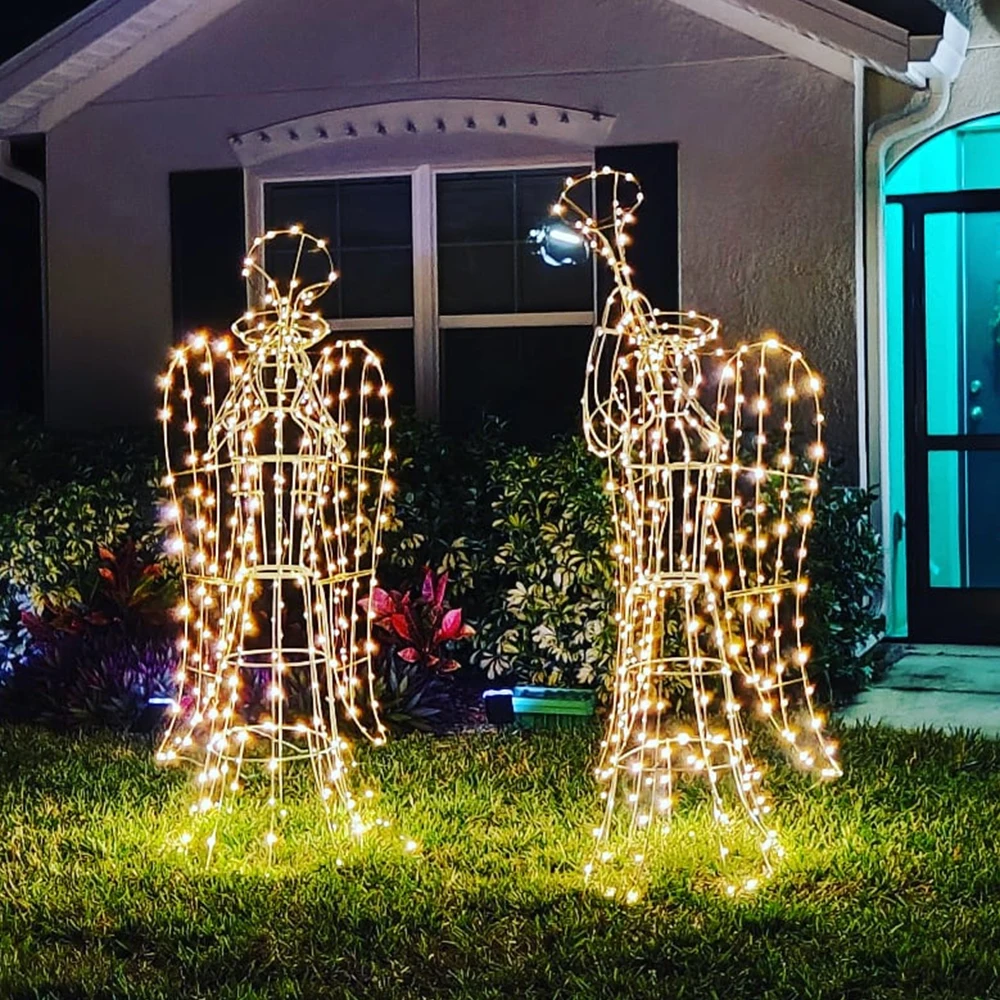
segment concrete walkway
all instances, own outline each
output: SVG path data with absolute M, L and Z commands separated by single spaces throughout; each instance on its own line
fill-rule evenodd
M 963 728 L 981 730 L 985 735 L 1000 736 L 1000 647 L 925 645 L 906 647 L 903 656 L 893 664 L 881 682 L 859 695 L 856 701 L 841 712 L 840 717 L 847 723 L 869 721 L 904 728 L 933 727 L 943 729 Z

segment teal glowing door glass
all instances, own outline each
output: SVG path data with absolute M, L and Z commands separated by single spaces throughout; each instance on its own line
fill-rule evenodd
M 1000 212 L 934 213 L 925 218 L 925 273 L 927 432 L 933 435 L 1000 434 Z
M 962 448 L 963 440 L 1000 435 L 1000 212 L 937 212 L 924 216 L 924 283 L 926 411 L 927 454 L 928 570 L 931 588 L 1000 588 L 1000 450 L 978 447 Z

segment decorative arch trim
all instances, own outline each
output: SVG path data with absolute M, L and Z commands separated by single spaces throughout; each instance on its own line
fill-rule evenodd
M 595 147 L 605 142 L 616 118 L 605 113 L 537 103 L 480 99 L 418 99 L 334 109 L 276 123 L 232 136 L 229 141 L 235 156 L 244 167 L 254 166 L 317 145 L 365 143 L 403 144 L 419 136 L 475 135 L 485 133 L 536 137 L 578 146 Z

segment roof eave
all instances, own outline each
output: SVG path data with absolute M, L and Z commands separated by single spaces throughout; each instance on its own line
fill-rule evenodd
M 243 0 L 100 0 L 0 67 L 0 138 L 32 131 L 46 132 L 217 18 Z
M 877 72 L 915 87 L 923 87 L 929 78 L 938 76 L 953 80 L 963 64 L 969 38 L 969 30 L 951 13 L 944 13 L 941 36 L 916 36 L 897 25 L 861 11 L 839 0 L 670 0 L 677 4 L 741 32 L 776 49 L 848 80 L 853 80 L 853 63 L 857 61 Z

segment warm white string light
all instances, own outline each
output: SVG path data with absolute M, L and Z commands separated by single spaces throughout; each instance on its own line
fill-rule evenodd
M 587 876 L 612 871 L 611 835 L 624 824 L 630 863 L 643 863 L 653 833 L 669 832 L 682 777 L 699 776 L 708 788 L 721 860 L 728 860 L 737 825 L 756 834 L 766 876 L 782 851 L 743 721 L 745 697 L 772 723 L 799 764 L 829 778 L 840 774 L 833 745 L 823 734 L 808 674 L 809 651 L 802 644 L 806 547 L 823 452 L 820 383 L 801 356 L 772 336 L 729 352 L 719 343 L 719 321 L 692 313 L 663 313 L 635 288 L 625 250 L 642 194 L 633 175 L 606 169 L 568 180 L 554 213 L 570 221 L 613 272 L 614 284 L 592 342 L 583 403 L 585 434 L 591 451 L 607 460 L 616 534 L 618 643 L 613 668 L 613 704 L 597 770 L 605 806 Z M 612 216 L 598 221 L 572 199 L 575 186 L 610 183 Z M 680 610 L 683 632 L 679 651 L 668 642 L 667 619 Z M 678 714 L 673 691 L 679 679 L 688 682 L 687 719 Z M 753 890 L 761 880 L 754 874 L 728 879 L 727 891 Z M 803 454 L 794 436 L 801 430 L 812 436 Z M 615 895 L 621 887 L 605 877 L 606 893 Z M 631 901 L 638 894 L 633 882 L 624 895 Z
M 331 826 L 338 801 L 346 811 L 348 830 L 357 835 L 366 827 L 349 776 L 353 761 L 338 724 L 338 705 L 376 745 L 386 738 L 373 690 L 371 620 L 358 606 L 375 585 L 390 461 L 388 393 L 379 358 L 358 339 L 319 346 L 331 332 L 315 304 L 337 278 L 326 243 L 294 227 L 255 238 L 242 267 L 255 305 L 231 326 L 236 342 L 199 333 L 174 351 L 161 383 L 164 404 L 161 412 L 168 465 L 170 548 L 180 562 L 183 578 L 181 662 L 177 677 L 181 697 L 157 757 L 160 761 L 195 760 L 198 792 L 191 816 L 201 818 L 209 858 L 216 844 L 219 818 L 241 787 L 248 764 L 263 766 L 270 817 L 264 843 L 270 859 L 280 835 L 286 764 L 307 760 Z M 290 241 L 294 263 L 284 289 L 265 269 L 265 251 Z M 307 285 L 300 274 L 320 261 L 323 277 Z M 364 703 L 371 707 L 371 722 L 361 716 Z

